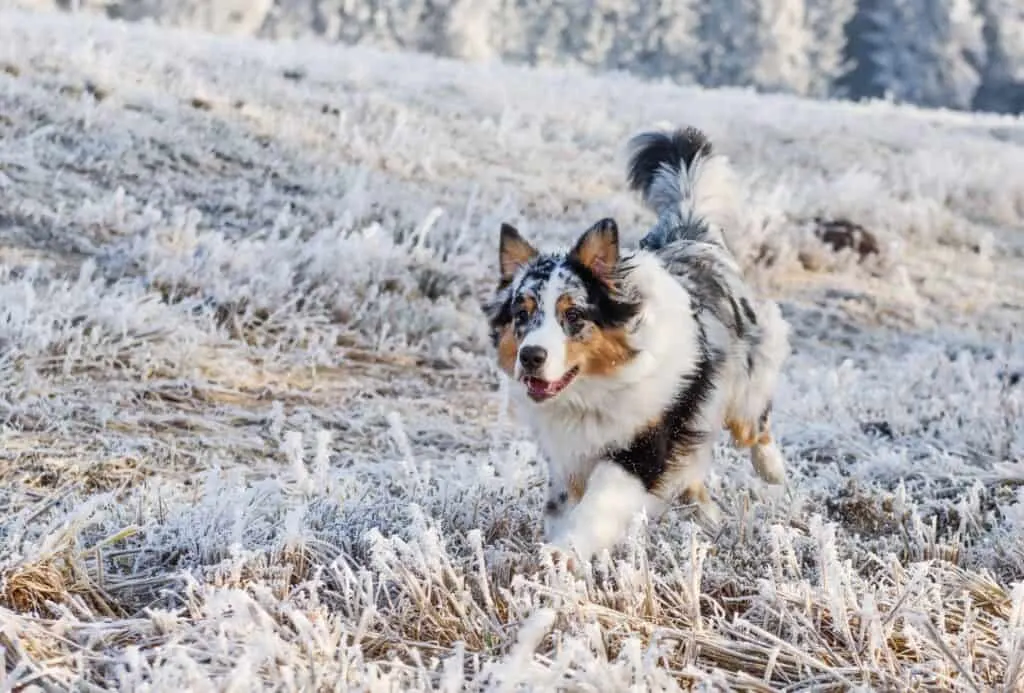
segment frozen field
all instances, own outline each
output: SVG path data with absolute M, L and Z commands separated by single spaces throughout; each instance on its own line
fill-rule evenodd
M 890 107 L 841 105 L 644 83 L 621 76 L 475 65 L 366 50 L 218 38 L 69 17 L 0 13 L 0 659 L 0 691 L 462 690 L 835 690 L 1020 690 L 1024 676 L 1024 121 Z M 794 329 L 794 349 L 777 403 L 776 427 L 793 470 L 784 492 L 761 485 L 743 455 L 721 445 L 710 487 L 727 516 L 720 536 L 705 536 L 678 509 L 578 582 L 537 561 L 544 466 L 524 432 L 504 410 L 478 301 L 494 282 L 498 225 L 505 219 L 551 244 L 566 242 L 599 216 L 614 215 L 632 242 L 651 221 L 624 188 L 622 146 L 634 131 L 662 120 L 699 125 L 732 158 L 746 187 L 743 227 L 732 237 L 753 280 L 781 301 Z M 880 252 L 863 258 L 836 252 L 815 238 L 813 218 L 853 220 L 876 235 Z

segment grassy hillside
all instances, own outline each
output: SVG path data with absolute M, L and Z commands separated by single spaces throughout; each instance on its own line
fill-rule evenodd
M 536 690 L 815 689 L 1012 689 L 1024 683 L 1024 343 L 1024 120 L 653 85 L 620 76 L 467 64 L 369 50 L 231 39 L 69 17 L 0 13 L 0 603 L 1 690 L 380 690 Z M 615 215 L 631 243 L 651 221 L 624 188 L 622 145 L 632 132 L 662 120 L 702 126 L 741 173 L 746 201 L 733 241 L 753 281 L 781 301 L 794 330 L 794 347 L 777 404 L 776 425 L 792 471 L 788 488 L 774 491 L 757 482 L 744 455 L 721 445 L 709 487 L 727 515 L 720 536 L 702 535 L 679 508 L 578 582 L 537 560 L 544 462 L 504 405 L 477 301 L 494 282 L 498 225 L 507 219 L 550 245 L 565 243 L 598 216 Z M 839 252 L 821 238 L 825 221 L 858 223 L 872 235 L 876 248 Z

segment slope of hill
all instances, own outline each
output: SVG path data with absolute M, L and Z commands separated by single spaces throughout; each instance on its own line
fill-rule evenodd
M 0 408 L 3 418 L 0 476 L 0 688 L 158 690 L 451 690 L 523 686 L 537 690 L 671 690 L 694 683 L 751 690 L 934 687 L 969 690 L 1022 685 L 1024 641 L 1024 463 L 1024 121 L 1012 119 L 685 88 L 563 70 L 474 65 L 372 50 L 224 38 L 74 17 L 0 13 Z M 718 537 L 702 535 L 679 508 L 579 582 L 537 563 L 543 468 L 530 441 L 504 409 L 477 301 L 494 279 L 498 224 L 507 219 L 550 244 L 566 242 L 597 216 L 614 215 L 633 242 L 650 222 L 623 184 L 622 144 L 636 129 L 664 120 L 702 126 L 739 170 L 747 201 L 733 239 L 753 280 L 781 301 L 794 329 L 794 347 L 778 402 L 778 430 L 793 472 L 787 489 L 776 493 L 756 482 L 743 455 L 721 445 L 710 487 L 727 518 Z M 826 222 L 862 225 L 876 240 L 877 252 L 837 252 L 820 238 Z

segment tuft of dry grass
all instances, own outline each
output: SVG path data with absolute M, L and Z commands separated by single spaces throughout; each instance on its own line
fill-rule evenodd
M 50 604 L 60 604 L 68 591 L 61 569 L 57 569 L 52 562 L 39 562 L 8 570 L 0 579 L 3 585 L 2 604 L 8 608 L 18 612 L 48 613 Z

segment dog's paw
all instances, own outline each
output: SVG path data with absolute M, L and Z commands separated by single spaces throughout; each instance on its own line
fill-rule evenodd
M 690 506 L 693 518 L 702 529 L 713 535 L 717 534 L 723 520 L 723 514 L 717 503 L 710 497 L 704 482 L 694 484 L 682 493 L 681 500 Z
M 556 544 L 559 538 L 565 534 L 565 526 L 566 522 L 565 517 L 555 515 L 545 514 L 543 521 L 543 541 L 548 544 Z
M 716 534 L 721 526 L 723 519 L 723 513 L 717 504 L 711 499 L 697 505 L 697 515 L 698 523 L 706 529 L 710 534 Z
M 566 535 L 561 534 L 542 545 L 541 549 L 542 555 L 550 558 L 553 565 L 558 566 L 564 566 L 567 571 L 573 574 L 578 574 L 581 566 L 582 562 L 578 553 L 573 547 L 572 543 Z
M 545 544 L 541 550 L 543 556 L 550 559 L 552 565 L 556 568 L 562 566 L 568 572 L 574 574 L 578 573 L 578 562 L 574 553 L 550 544 Z
M 717 503 L 710 499 L 702 502 L 691 505 L 691 518 L 698 526 L 705 533 L 712 536 L 717 536 L 722 527 L 724 519 L 724 514 Z
M 776 444 L 773 442 L 766 445 L 756 445 L 751 450 L 751 460 L 754 468 L 759 477 L 767 483 L 775 485 L 784 484 L 786 479 L 785 460 Z

